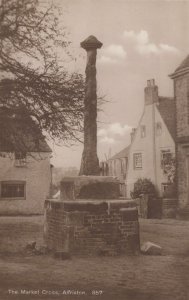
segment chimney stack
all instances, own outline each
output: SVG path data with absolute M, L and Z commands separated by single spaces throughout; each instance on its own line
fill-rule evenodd
M 158 101 L 158 86 L 155 85 L 155 80 L 153 79 L 149 79 L 151 80 L 147 80 L 147 88 L 146 86 L 144 90 L 145 96 L 145 105 L 149 105 L 155 103 L 159 102 Z

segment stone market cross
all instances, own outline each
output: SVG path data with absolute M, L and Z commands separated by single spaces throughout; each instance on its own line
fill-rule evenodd
M 106 255 L 111 256 L 137 254 L 140 252 L 140 239 L 139 232 L 138 211 L 134 200 L 120 199 L 120 184 L 119 180 L 110 176 L 99 176 L 100 171 L 97 153 L 97 106 L 96 83 L 96 60 L 97 48 L 101 48 L 102 44 L 93 36 L 89 36 L 81 45 L 87 52 L 86 78 L 84 124 L 84 148 L 81 165 L 80 176 L 62 178 L 60 185 L 60 198 L 56 201 L 49 199 L 45 201 L 45 214 L 44 237 L 47 248 L 53 251 L 58 258 L 66 259 L 73 255 L 89 256 Z
M 97 49 L 102 47 L 102 43 L 95 37 L 91 35 L 81 43 L 81 47 L 87 51 L 87 63 L 85 72 L 86 74 L 85 98 L 84 101 L 84 148 L 82 156 L 80 172 L 79 176 L 80 175 L 100 175 L 99 161 L 97 155 L 97 120 L 96 122 L 97 116 L 97 96 L 96 89 L 97 85 L 96 80 L 96 61 Z

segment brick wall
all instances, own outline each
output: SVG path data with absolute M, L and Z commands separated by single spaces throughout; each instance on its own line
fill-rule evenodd
M 177 185 L 179 200 L 179 206 L 181 207 L 185 207 L 183 206 L 187 205 L 188 199 L 188 195 L 187 187 L 188 189 L 187 176 L 187 168 L 186 159 L 185 148 L 182 147 L 182 145 L 178 144 L 177 149 L 177 182 L 178 180 Z
M 176 117 L 177 137 L 188 136 L 189 134 L 189 73 L 175 79 L 175 86 L 176 106 Z
M 189 205 L 189 185 L 188 181 L 189 175 L 188 177 L 189 172 L 188 168 L 189 168 L 188 160 L 189 150 L 189 72 L 179 76 L 175 78 L 174 83 L 175 92 L 176 106 L 176 118 L 177 140 L 177 149 L 176 153 L 177 163 L 177 184 L 178 200 L 178 204 L 179 208 L 183 208 Z
M 109 255 L 132 254 L 138 253 L 140 248 L 139 237 L 139 231 L 138 214 L 135 203 L 134 201 L 117 200 L 95 201 L 57 202 L 50 200 L 46 200 L 45 207 L 45 238 L 48 248 L 54 251 L 68 252 L 74 255 Z

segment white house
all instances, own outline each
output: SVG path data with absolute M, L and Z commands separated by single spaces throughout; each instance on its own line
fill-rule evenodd
M 50 160 L 51 150 L 44 139 L 44 138 L 41 134 L 41 139 L 38 144 L 35 144 L 35 140 L 30 137 L 28 145 L 28 152 L 21 151 L 17 152 L 12 152 L 8 145 L 0 138 L 0 215 L 11 214 L 39 214 L 43 212 L 44 202 L 49 193 L 51 181 L 51 169 Z
M 147 81 L 147 86 L 145 89 L 145 98 L 144 109 L 137 128 L 132 130 L 131 135 L 131 144 L 109 160 L 108 162 L 109 168 L 109 175 L 113 175 L 122 180 L 123 178 L 118 170 L 121 169 L 121 173 L 125 175 L 126 195 L 129 199 L 130 193 L 134 187 L 134 183 L 140 178 L 146 178 L 151 180 L 155 185 L 160 197 L 169 184 L 167 176 L 164 171 L 164 162 L 170 158 L 174 158 L 175 154 L 175 138 L 176 134 L 175 127 L 175 102 L 173 98 L 161 97 L 158 94 L 158 88 L 155 84 L 154 79 Z M 120 154 L 124 154 L 124 158 L 127 163 L 124 165 L 121 161 L 122 167 L 120 169 Z
M 122 196 L 126 196 L 126 188 L 125 181 L 127 177 L 128 166 L 128 162 L 130 146 L 129 146 L 125 148 L 118 153 L 114 155 L 114 156 L 107 160 L 106 165 L 107 163 L 107 169 L 108 171 L 107 175 L 117 177 L 120 181 L 120 188 L 121 194 Z
M 154 183 L 159 194 L 161 196 L 167 187 L 168 183 L 168 179 L 163 167 L 163 162 L 170 157 L 175 157 L 175 138 L 176 134 L 175 129 L 175 102 L 173 98 L 161 97 L 158 94 L 158 88 L 155 84 L 155 80 L 147 80 L 147 86 L 145 89 L 145 102 L 143 114 L 136 129 L 130 146 L 128 171 L 126 180 L 127 190 L 127 196 L 130 197 L 130 192 L 133 188 L 135 183 L 138 178 L 148 178 Z

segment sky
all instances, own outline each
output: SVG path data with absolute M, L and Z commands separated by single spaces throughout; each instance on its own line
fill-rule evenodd
M 97 92 L 99 97 L 103 96 L 106 101 L 102 108 L 103 111 L 98 113 L 98 156 L 100 161 L 108 158 L 121 150 L 130 143 L 130 133 L 132 126 L 136 128 L 144 108 L 144 90 L 147 80 L 154 78 L 159 90 L 159 96 L 173 96 L 173 83 L 168 75 L 172 73 L 189 53 L 189 1 L 172 1 L 150 0 L 145 1 L 125 0 L 53 0 L 54 4 L 59 7 L 59 11 L 63 13 L 61 20 L 69 34 L 69 38 L 71 42 L 71 48 L 74 58 L 73 70 L 84 74 L 86 63 L 86 51 L 80 47 L 80 42 L 90 35 L 94 35 L 103 43 L 103 47 L 97 51 Z M 75 166 L 79 169 L 83 147 L 82 143 L 71 147 L 51 145 L 53 152 L 52 162 L 55 167 L 64 167 Z

